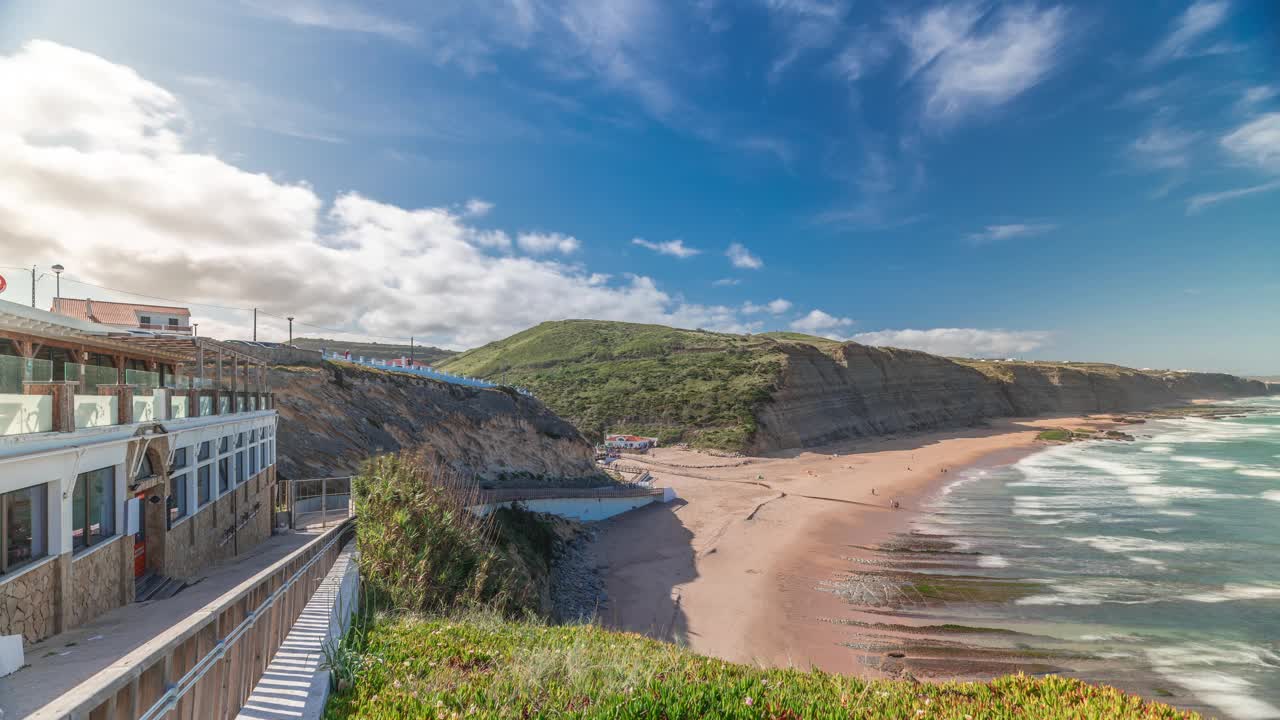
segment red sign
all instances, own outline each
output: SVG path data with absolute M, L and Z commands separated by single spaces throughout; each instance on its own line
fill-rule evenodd
M 7 288 L 7 284 L 3 276 L 0 276 L 0 294 Z

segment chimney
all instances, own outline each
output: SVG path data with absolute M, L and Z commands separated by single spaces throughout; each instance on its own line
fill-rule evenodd
M 93 314 L 93 307 L 91 298 L 87 298 L 85 301 L 85 306 L 86 318 L 91 321 L 96 322 L 96 319 Z

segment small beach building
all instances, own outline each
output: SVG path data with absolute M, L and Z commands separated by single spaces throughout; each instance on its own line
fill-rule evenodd
M 192 335 L 191 314 L 187 307 L 135 304 L 63 297 L 55 299 L 50 312 L 71 318 L 121 329 L 143 330 L 161 334 Z
M 653 437 L 646 437 L 633 435 L 615 434 L 606 436 L 604 444 L 606 448 L 637 450 L 646 450 L 658 446 L 658 439 Z
M 0 635 L 21 635 L 27 644 L 74 628 L 107 611 L 131 602 L 163 579 L 193 579 L 208 565 L 241 555 L 271 535 L 274 503 L 277 417 L 264 363 L 230 345 L 201 337 L 131 335 L 120 328 L 0 301 Z

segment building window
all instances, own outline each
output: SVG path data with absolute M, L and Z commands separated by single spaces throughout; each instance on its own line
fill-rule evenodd
M 151 316 L 140 316 L 140 324 L 146 325 L 151 324 Z
M 263 441 L 259 447 L 260 451 L 260 465 L 261 469 L 265 469 L 268 464 L 268 441 Z
M 207 464 L 200 467 L 198 471 L 197 478 L 198 502 L 200 506 L 207 504 L 211 498 L 211 478 L 212 464 Z
M 230 470 L 229 465 L 230 461 L 230 457 L 226 457 L 219 460 L 218 466 L 219 468 L 219 476 L 218 487 L 220 496 L 228 490 L 230 481 Z
M 47 555 L 46 531 L 48 487 L 42 484 L 0 495 L 0 522 L 3 526 L 0 541 L 3 545 L 3 550 L 0 554 L 0 575 L 11 572 Z
M 173 459 L 171 465 L 171 470 L 180 470 L 186 468 L 188 464 L 188 450 L 185 446 L 181 448 L 177 448 L 174 452 Z
M 198 454 L 197 461 L 203 461 L 209 459 L 211 452 L 211 444 L 208 440 L 201 443 Z
M 144 453 L 142 460 L 134 477 L 135 481 L 146 479 L 151 477 L 155 474 L 149 454 Z
M 242 448 L 245 443 L 245 433 L 242 432 L 237 435 L 237 439 L 236 446 L 238 448 Z
M 249 462 L 249 475 L 251 476 L 257 474 L 258 470 L 258 465 L 260 454 L 257 446 L 250 446 L 248 450 Z
M 79 550 L 101 542 L 115 534 L 115 512 L 114 493 L 115 487 L 114 466 L 78 474 L 73 494 L 73 519 L 72 528 L 73 550 Z
M 184 473 L 170 477 L 167 501 L 169 526 L 184 517 L 188 514 L 188 506 L 187 491 L 188 475 Z
M 235 455 L 236 463 L 236 481 L 237 485 L 246 481 L 246 470 L 245 455 L 244 451 L 240 451 Z
M 230 436 L 225 436 L 220 439 L 219 444 L 219 453 L 226 453 L 229 448 L 229 444 Z
M 167 322 L 168 326 L 174 327 L 178 326 L 178 319 L 174 318 L 169 318 Z

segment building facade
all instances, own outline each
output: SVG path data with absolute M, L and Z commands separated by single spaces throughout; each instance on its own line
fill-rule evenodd
M 78 626 L 107 611 L 133 601 L 139 588 L 153 587 L 159 578 L 193 579 L 213 563 L 237 557 L 271 535 L 275 493 L 276 415 L 263 364 L 223 343 L 187 337 L 122 337 L 108 328 L 0 301 L 0 635 L 20 634 L 28 644 Z
M 183 307 L 124 303 L 85 299 L 59 297 L 55 299 L 51 308 L 52 313 L 75 319 L 109 326 L 123 330 L 142 330 L 163 334 L 192 335 L 191 316 L 189 309 Z

